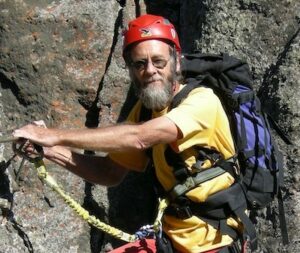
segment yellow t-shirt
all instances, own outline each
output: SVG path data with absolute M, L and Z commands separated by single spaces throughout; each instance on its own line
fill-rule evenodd
M 175 123 L 182 133 L 183 137 L 170 145 L 175 152 L 180 152 L 180 154 L 189 168 L 196 162 L 196 152 L 192 146 L 198 145 L 203 147 L 212 148 L 220 152 L 227 159 L 234 155 L 234 146 L 227 117 L 219 100 L 212 90 L 204 87 L 200 87 L 191 91 L 187 98 L 182 101 L 179 106 L 171 110 L 167 108 L 159 112 L 152 112 L 152 118 L 163 116 L 167 117 Z M 193 216 L 187 219 L 179 219 L 173 216 L 165 215 L 163 221 L 163 229 L 172 240 L 173 244 L 178 251 L 185 252 L 198 253 L 228 245 L 232 242 L 232 238 L 226 235 L 222 235 L 214 228 L 196 216 Z M 196 202 L 204 202 L 208 196 L 219 191 L 227 188 L 234 182 L 234 178 L 228 173 L 224 174 L 202 184 L 187 193 L 186 196 Z M 166 191 L 170 190 L 174 185 L 176 181 L 171 168 L 167 164 L 164 154 L 167 144 L 159 144 L 152 147 L 154 165 L 157 177 Z M 109 154 L 110 158 L 116 162 L 127 168 L 144 169 L 148 162 L 148 157 L 144 151 L 129 151 L 131 152 L 113 153 Z M 128 118 L 129 122 L 139 122 L 141 106 L 141 102 L 138 102 L 132 110 Z M 226 222 L 231 226 L 238 228 L 240 223 L 230 217 Z

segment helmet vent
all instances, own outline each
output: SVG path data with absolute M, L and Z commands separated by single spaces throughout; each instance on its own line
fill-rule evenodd
M 163 19 L 163 23 L 166 25 L 170 25 L 171 24 L 169 20 L 167 19 Z

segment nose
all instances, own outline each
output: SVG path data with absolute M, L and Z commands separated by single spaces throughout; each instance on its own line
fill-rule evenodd
M 157 69 L 153 64 L 151 60 L 152 59 L 148 59 L 146 66 L 145 71 L 146 74 L 151 75 L 155 74 L 157 71 Z

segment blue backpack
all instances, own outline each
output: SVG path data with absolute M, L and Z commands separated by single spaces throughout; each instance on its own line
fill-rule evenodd
M 237 59 L 226 54 L 218 55 L 196 54 L 191 54 L 183 56 L 182 67 L 183 74 L 187 83 L 185 89 L 174 98 L 172 106 L 177 106 L 184 97 L 193 89 L 200 86 L 212 88 L 215 94 L 219 97 L 229 119 L 238 159 L 242 175 L 241 182 L 244 187 L 248 203 L 248 209 L 262 208 L 266 206 L 274 199 L 283 183 L 283 162 L 282 155 L 278 150 L 276 145 L 271 135 L 269 123 L 265 113 L 262 111 L 261 104 L 252 87 L 252 81 L 250 71 L 247 64 Z
M 277 195 L 278 199 L 282 234 L 284 244 L 288 244 L 288 239 L 284 214 L 281 190 L 283 183 L 283 156 L 278 150 L 270 131 L 269 121 L 266 115 L 262 110 L 260 101 L 253 90 L 251 75 L 248 64 L 226 54 L 215 55 L 195 53 L 197 54 L 185 54 L 182 60 L 182 72 L 187 84 L 180 93 L 174 97 L 171 107 L 175 107 L 195 88 L 201 86 L 210 87 L 219 98 L 224 108 L 229 120 L 232 134 L 235 144 L 236 152 L 236 157 L 240 170 L 240 175 L 236 176 L 238 182 L 228 189 L 209 197 L 205 204 L 201 208 L 200 216 L 218 218 L 225 218 L 227 210 L 240 218 L 245 227 L 245 235 L 251 243 L 251 248 L 254 250 L 257 246 L 255 230 L 251 221 L 245 213 L 245 209 L 252 210 L 263 208 L 270 204 Z M 174 169 L 174 174 L 181 175 L 176 168 L 183 168 L 175 165 L 180 164 L 179 157 L 175 158 L 175 154 L 169 148 L 166 153 L 167 161 L 170 161 Z M 219 159 L 217 165 L 233 174 L 232 169 L 232 161 L 227 161 Z M 213 155 L 216 153 L 206 150 L 200 150 L 214 161 Z M 193 213 L 197 213 L 197 208 L 193 207 L 188 209 Z M 216 214 L 218 209 L 224 209 L 220 214 Z M 222 227 L 222 223 L 218 223 L 218 227 Z M 224 233 L 230 234 L 225 228 Z M 203 211 L 207 206 L 207 212 Z
M 199 157 L 200 163 L 207 158 L 213 161 L 214 166 L 209 169 L 190 175 L 184 163 L 178 154 L 168 147 L 165 154 L 168 164 L 173 167 L 173 173 L 178 183 L 167 193 L 162 193 L 171 200 L 171 206 L 165 211 L 170 215 L 175 215 L 182 218 L 187 218 L 193 215 L 197 215 L 216 228 L 220 229 L 221 233 L 229 235 L 233 238 L 240 238 L 236 231 L 227 225 L 226 221 L 229 216 L 236 216 L 241 220 L 245 228 L 243 238 L 248 241 L 253 250 L 257 248 L 257 240 L 255 228 L 249 217 L 245 214 L 245 210 L 253 210 L 263 208 L 270 204 L 277 195 L 278 199 L 280 225 L 284 244 L 288 244 L 288 239 L 281 192 L 283 184 L 283 163 L 282 155 L 278 150 L 270 131 L 269 121 L 266 115 L 262 110 L 260 101 L 253 90 L 251 75 L 248 64 L 226 54 L 217 55 L 196 53 L 183 55 L 182 64 L 182 71 L 186 84 L 184 88 L 174 97 L 170 108 L 178 106 L 183 99 L 195 88 L 203 86 L 213 89 L 214 93 L 218 96 L 228 117 L 236 150 L 236 157 L 229 160 L 224 160 L 217 151 L 199 148 Z M 185 193 L 205 181 L 215 177 L 227 171 L 236 178 L 236 183 L 229 188 L 212 195 L 203 203 L 194 203 L 185 197 Z M 142 108 L 140 119 L 145 120 L 150 118 L 148 109 Z M 240 173 L 236 173 L 236 163 L 240 169 Z

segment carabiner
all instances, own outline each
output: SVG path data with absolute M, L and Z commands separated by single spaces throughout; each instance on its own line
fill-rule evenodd
M 30 156 L 24 151 L 24 147 L 26 147 L 26 145 L 25 145 L 27 141 L 24 142 L 20 144 L 16 143 L 18 142 L 13 142 L 12 147 L 14 152 L 18 155 L 25 158 L 27 160 L 32 163 L 35 163 L 43 159 L 44 154 L 42 146 L 38 145 L 33 143 L 33 146 L 35 150 L 37 153 L 35 156 Z

